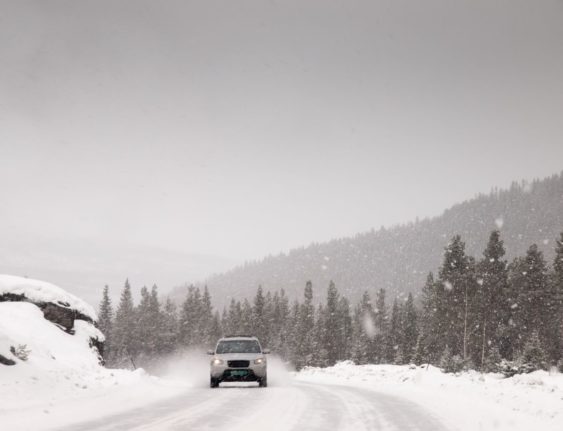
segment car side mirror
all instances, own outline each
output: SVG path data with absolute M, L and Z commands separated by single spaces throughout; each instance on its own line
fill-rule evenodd
M 271 353 L 270 349 L 263 349 L 262 353 L 265 354 L 269 354 Z
M 207 353 L 209 355 L 213 355 L 215 354 L 214 350 L 208 350 Z

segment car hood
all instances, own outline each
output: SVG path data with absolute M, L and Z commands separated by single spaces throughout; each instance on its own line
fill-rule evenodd
M 227 360 L 252 360 L 263 357 L 263 353 L 228 353 L 224 354 L 216 354 L 215 356 L 220 359 Z

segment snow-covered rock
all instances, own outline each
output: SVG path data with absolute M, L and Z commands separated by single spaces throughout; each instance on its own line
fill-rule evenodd
M 22 364 L 44 370 L 63 368 L 68 369 L 72 368 L 80 369 L 97 366 L 100 361 L 99 349 L 105 337 L 94 325 L 96 315 L 93 309 L 83 301 L 54 285 L 41 281 L 6 275 L 0 275 L 0 362 L 3 366 Z
M 97 321 L 96 311 L 89 304 L 59 287 L 47 282 L 32 279 L 9 275 L 0 274 L 0 303 L 3 297 L 7 300 L 23 296 L 29 301 L 38 304 L 53 304 L 76 312 L 85 316 L 92 321 Z
M 101 332 L 90 323 L 83 321 L 76 321 L 74 335 L 69 334 L 48 320 L 44 318 L 42 311 L 32 303 L 24 302 L 1 302 L 0 307 L 0 354 L 15 361 L 18 366 L 24 366 L 44 371 L 58 369 L 93 369 L 99 366 L 98 352 L 91 345 L 91 338 L 103 339 Z M 29 353 L 27 360 L 18 359 L 10 350 L 16 350 L 20 346 L 25 346 Z
M 96 344 L 104 339 L 103 334 L 94 325 L 96 314 L 88 304 L 58 287 L 46 282 L 10 276 L 0 275 L 0 428 L 13 431 L 58 429 L 68 424 L 97 418 L 101 410 L 107 414 L 138 406 L 180 392 L 184 387 L 171 386 L 160 380 L 149 376 L 141 368 L 135 371 L 106 369 L 101 364 Z

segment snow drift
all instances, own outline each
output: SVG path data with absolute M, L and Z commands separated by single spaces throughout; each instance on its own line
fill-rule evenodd
M 0 274 L 0 302 L 11 300 L 20 300 L 32 302 L 36 304 L 45 304 L 50 303 L 62 308 L 72 310 L 84 316 L 91 321 L 95 321 L 97 317 L 93 308 L 87 303 L 57 286 L 47 282 L 21 277 Z
M 40 281 L 0 274 L 0 421 L 3 429 L 18 430 L 38 430 L 59 429 L 63 426 L 97 418 L 101 412 L 108 415 L 174 395 L 184 390 L 184 386 L 151 377 L 141 369 L 135 371 L 106 369 L 100 363 L 101 357 L 98 349 L 105 337 L 95 326 L 96 314 L 91 306 L 55 285 Z
M 488 430 L 507 431 L 527 431 L 535 429 L 545 431 L 563 430 L 563 374 L 556 372 L 537 371 L 508 378 L 500 374 L 489 373 L 485 374 L 473 371 L 456 374 L 448 374 L 433 366 L 395 365 L 355 365 L 350 361 L 343 361 L 332 367 L 324 368 L 307 367 L 294 375 L 297 381 L 321 384 L 342 385 L 360 387 L 410 400 L 420 405 L 440 419 L 449 429 L 461 431 Z
M 79 369 L 97 367 L 101 360 L 100 351 L 105 336 L 95 327 L 96 314 L 88 304 L 58 287 L 46 282 L 7 275 L 0 275 L 0 363 L 5 366 L 14 365 L 46 370 L 55 369 Z

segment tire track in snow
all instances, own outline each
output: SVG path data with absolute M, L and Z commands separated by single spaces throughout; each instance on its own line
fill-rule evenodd
M 65 428 L 63 431 L 111 431 L 124 430 L 147 431 L 184 431 L 215 430 L 244 431 L 251 430 L 286 431 L 323 431 L 330 430 L 353 431 L 446 431 L 445 427 L 429 413 L 413 402 L 394 396 L 362 388 L 347 386 L 295 382 L 291 385 L 265 388 L 245 388 L 237 387 L 213 389 L 203 388 L 192 389 L 186 394 L 119 414 Z
M 208 417 L 212 412 L 221 407 L 222 403 L 228 403 L 231 398 L 236 399 L 234 392 L 230 397 L 226 394 L 221 397 L 215 397 L 215 391 L 204 389 L 192 389 L 184 394 L 121 413 L 104 417 L 97 420 L 80 423 L 56 431 L 112 431 L 135 430 L 142 431 L 172 429 L 175 423 L 180 423 L 187 418 L 194 420 L 203 417 Z
M 445 426 L 429 412 L 411 401 L 395 396 L 367 389 L 341 385 L 319 385 L 317 386 L 338 395 L 349 414 L 341 430 L 374 430 L 389 431 L 393 430 L 400 431 L 448 431 Z

